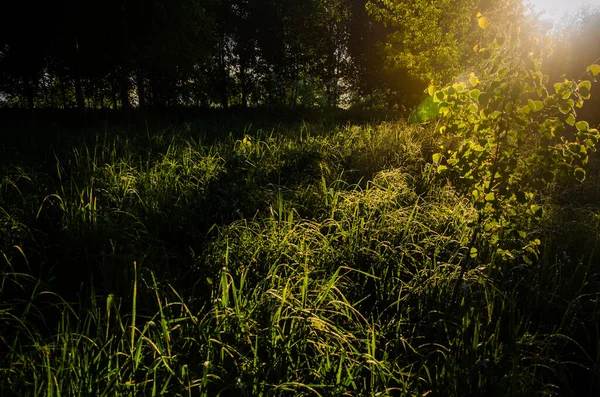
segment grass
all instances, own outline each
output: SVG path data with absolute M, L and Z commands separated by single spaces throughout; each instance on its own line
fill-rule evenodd
M 593 395 L 600 390 L 600 276 L 597 250 L 600 212 L 596 177 L 582 185 L 564 185 L 546 197 L 547 220 L 533 227 L 542 240 L 541 254 L 530 263 L 519 259 L 507 263 L 484 250 L 460 282 L 460 265 L 468 249 L 475 210 L 445 182 L 437 179 L 427 164 L 440 140 L 429 128 L 396 121 L 360 123 L 287 122 L 270 125 L 237 121 L 226 128 L 209 121 L 156 126 L 92 128 L 80 134 L 62 134 L 49 149 L 4 149 L 0 187 L 0 395 L 57 395 L 309 396 Z

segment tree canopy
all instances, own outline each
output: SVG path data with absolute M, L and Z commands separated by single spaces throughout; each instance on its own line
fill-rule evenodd
M 525 11 L 521 1 L 498 0 L 281 0 L 113 0 L 88 4 L 67 0 L 58 4 L 49 2 L 9 2 L 0 8 L 0 105 L 33 109 L 38 107 L 96 109 L 156 108 L 194 106 L 227 108 L 233 106 L 335 107 L 350 105 L 410 108 L 423 99 L 424 91 L 430 84 L 447 84 L 473 65 L 477 58 L 473 46 L 479 36 L 477 12 L 495 15 L 495 19 L 508 18 L 507 9 Z M 590 14 L 577 22 L 578 29 L 591 31 L 581 35 L 574 33 L 563 36 L 563 50 L 584 45 L 582 37 L 594 37 L 599 31 Z M 569 74 L 575 65 L 562 62 L 555 68 Z M 593 51 L 585 51 L 588 56 L 600 56 L 600 48 Z

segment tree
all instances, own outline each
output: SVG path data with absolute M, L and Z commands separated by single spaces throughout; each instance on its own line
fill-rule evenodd
M 439 0 L 435 1 L 425 0 L 370 0 L 365 4 L 369 14 L 388 29 L 388 33 L 384 41 L 380 42 L 379 48 L 384 60 L 384 71 L 397 81 L 389 85 L 392 95 L 391 100 L 399 104 L 412 107 L 422 99 L 423 90 L 430 84 L 446 84 L 474 63 L 474 53 L 472 49 L 478 38 L 476 12 L 481 10 L 498 15 L 510 4 L 511 0 Z
M 438 90 L 430 85 L 429 91 L 441 117 L 437 125 L 441 133 L 453 138 L 458 144 L 432 156 L 439 174 L 446 178 L 471 201 L 478 215 L 472 226 L 472 233 L 468 248 L 471 259 L 476 257 L 482 248 L 497 258 L 531 262 L 530 256 L 537 256 L 540 242 L 528 233 L 531 224 L 541 219 L 542 209 L 538 193 L 560 177 L 572 176 L 583 182 L 589 153 L 595 151 L 600 133 L 580 117 L 579 110 L 590 97 L 591 81 L 564 80 L 549 85 L 549 77 L 542 72 L 543 60 L 551 50 L 551 40 L 538 29 L 534 20 L 524 17 L 518 8 L 513 12 L 510 24 L 490 24 L 486 15 L 478 14 L 478 24 L 484 33 L 478 47 L 482 60 L 480 66 L 464 80 Z M 583 74 L 595 81 L 600 74 L 600 66 L 595 64 L 583 70 Z M 469 256 L 461 264 L 461 277 L 468 270 Z
M 34 6 L 24 2 L 9 2 L 0 9 L 0 66 L 1 74 L 0 89 L 8 94 L 21 98 L 22 106 L 33 110 L 35 106 L 38 84 L 45 67 L 45 61 L 49 48 L 52 30 L 51 19 L 47 17 L 52 15 L 52 7 L 46 3 L 41 3 Z M 48 32 L 51 34 L 41 34 L 41 32 Z

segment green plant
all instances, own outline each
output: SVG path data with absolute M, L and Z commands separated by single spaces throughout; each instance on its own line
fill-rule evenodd
M 440 134 L 460 140 L 458 145 L 442 147 L 443 151 L 432 156 L 439 174 L 449 179 L 457 189 L 468 197 L 478 212 L 478 217 L 473 223 L 467 258 L 476 258 L 482 248 L 489 250 L 491 255 L 510 260 L 518 258 L 528 263 L 537 255 L 540 242 L 530 231 L 543 214 L 540 195 L 546 185 L 555 181 L 558 177 L 572 174 L 580 181 L 584 180 L 588 153 L 594 151 L 600 135 L 584 121 L 577 121 L 577 111 L 590 96 L 591 82 L 565 80 L 550 86 L 542 68 L 542 61 L 551 51 L 551 39 L 528 27 L 531 22 L 525 18 L 513 21 L 508 28 L 495 26 L 484 15 L 478 14 L 479 25 L 482 29 L 482 41 L 473 48 L 483 56 L 483 65 L 478 73 L 471 73 L 466 82 L 458 82 L 439 90 L 429 86 L 429 93 L 438 107 L 440 118 L 438 125 Z M 592 65 L 587 69 L 593 80 L 600 72 L 600 66 Z M 461 275 L 467 270 L 468 259 L 463 261 Z M 488 245 L 480 244 L 482 238 Z

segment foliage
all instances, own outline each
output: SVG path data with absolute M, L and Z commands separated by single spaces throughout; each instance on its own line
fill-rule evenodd
M 388 107 L 409 108 L 418 101 L 424 87 L 431 82 L 447 83 L 472 60 L 471 44 L 476 34 L 474 20 L 477 7 L 498 8 L 508 2 L 501 0 L 422 1 L 312 0 L 212 0 L 208 1 L 184 0 L 170 1 L 110 0 L 85 8 L 73 1 L 67 1 L 62 8 L 50 7 L 42 1 L 37 7 L 15 3 L 3 8 L 0 14 L 0 98 L 3 105 L 32 108 L 128 109 L 135 106 L 142 108 L 283 106 L 332 107 L 359 104 L 365 107 Z
M 478 14 L 479 25 L 485 33 L 480 43 L 473 48 L 484 57 L 485 61 L 479 73 L 471 73 L 466 82 L 459 82 L 440 90 L 430 87 L 428 91 L 438 105 L 441 118 L 439 130 L 442 134 L 461 139 L 456 147 L 450 147 L 432 157 L 439 173 L 448 177 L 457 188 L 468 196 L 480 215 L 475 225 L 471 255 L 476 256 L 475 240 L 479 234 L 486 237 L 491 249 L 498 246 L 497 253 L 503 256 L 513 257 L 522 253 L 536 254 L 540 240 L 526 237 L 525 227 L 530 222 L 543 217 L 539 193 L 561 173 L 569 173 L 580 181 L 584 181 L 586 173 L 583 167 L 588 163 L 588 153 L 595 150 L 600 134 L 585 121 L 577 121 L 577 112 L 590 97 L 591 81 L 565 80 L 549 86 L 548 77 L 542 73 L 542 59 L 551 52 L 551 38 L 530 31 L 531 20 L 514 20 L 509 29 L 493 25 L 484 15 Z M 600 71 L 600 66 L 593 65 L 587 69 L 594 80 Z
M 482 7 L 500 18 L 509 20 L 507 15 L 508 9 L 519 9 L 520 1 L 510 3 L 502 0 L 490 1 L 468 0 L 453 1 L 449 0 L 440 1 L 412 0 L 408 1 L 386 0 L 376 0 L 367 2 L 367 9 L 374 18 L 389 28 L 387 36 L 377 44 L 385 62 L 385 70 L 399 82 L 392 86 L 397 92 L 396 100 L 405 105 L 414 105 L 421 100 L 422 91 L 429 83 L 439 86 L 447 84 L 467 68 L 475 64 L 475 57 L 471 49 L 478 36 L 475 12 Z
M 600 387 L 599 366 L 598 244 L 599 217 L 597 174 L 590 173 L 583 193 L 572 191 L 568 204 L 552 211 L 566 218 L 549 218 L 545 224 L 544 255 L 528 266 L 496 262 L 503 270 L 497 273 L 486 266 L 495 256 L 482 250 L 460 282 L 462 301 L 453 301 L 453 290 L 478 211 L 450 185 L 440 183 L 426 164 L 436 146 L 452 142 L 426 126 L 411 126 L 401 121 L 356 123 L 346 121 L 284 122 L 254 118 L 251 125 L 229 113 L 180 124 L 104 125 L 87 131 L 43 128 L 35 140 L 13 138 L 0 163 L 0 390 L 9 395 L 273 395 L 548 395 L 595 395 Z M 590 204 L 577 206 L 585 198 Z
M 474 0 L 431 2 L 427 1 L 415 0 L 408 2 L 382 0 L 367 3 L 368 10 L 386 24 L 394 27 L 395 31 L 389 35 L 385 44 L 388 61 L 392 68 L 406 68 L 409 78 L 437 84 L 444 83 L 454 77 L 464 64 L 461 52 L 460 41 L 464 39 L 469 29 L 471 17 L 471 10 L 475 8 Z
M 75 2 L 68 0 L 60 10 L 41 3 L 38 8 L 16 4 L 4 8 L 0 14 L 0 59 L 1 71 L 0 91 L 6 96 L 20 97 L 22 108 L 48 107 L 63 108 L 70 107 L 128 109 L 130 104 L 157 108 L 189 106 L 249 106 L 253 105 L 296 106 L 299 100 L 298 86 L 310 80 L 317 83 L 313 90 L 326 106 L 338 106 L 344 90 L 340 80 L 349 73 L 350 59 L 347 54 L 351 18 L 349 0 L 316 0 L 304 1 L 286 0 L 204 1 L 188 0 L 166 1 L 110 0 L 84 9 Z M 109 30 L 106 25 L 107 20 L 113 21 Z M 26 32 L 19 27 L 28 25 Z

